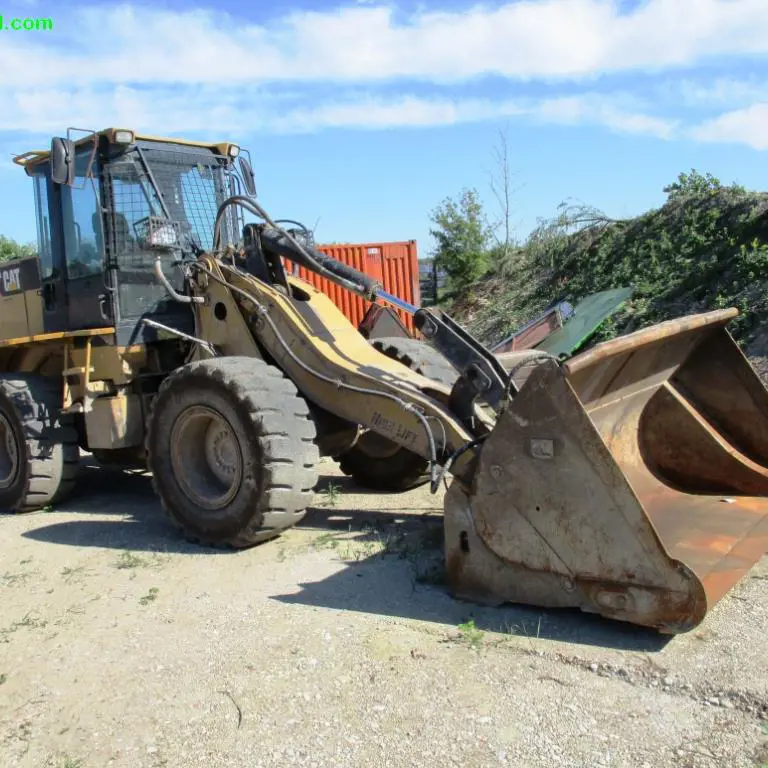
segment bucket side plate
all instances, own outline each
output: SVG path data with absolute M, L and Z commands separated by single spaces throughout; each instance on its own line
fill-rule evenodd
M 723 327 L 732 314 L 725 312 L 680 319 L 601 345 L 561 366 L 551 360 L 536 367 L 483 446 L 471 494 L 454 485 L 446 498 L 446 552 L 450 586 L 457 595 L 489 602 L 509 601 L 549 606 L 570 606 L 669 632 L 687 631 L 701 622 L 707 612 L 768 550 L 768 477 L 757 434 L 768 434 L 768 394 Z M 706 359 L 713 363 L 721 384 L 728 384 L 728 407 L 710 407 L 717 390 L 707 378 Z M 760 426 L 738 427 L 744 417 Z

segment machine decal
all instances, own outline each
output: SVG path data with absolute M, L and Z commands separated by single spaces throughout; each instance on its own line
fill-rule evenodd
M 4 266 L 0 271 L 0 296 L 4 297 L 31 290 L 39 289 L 41 284 L 37 258 L 33 257 Z

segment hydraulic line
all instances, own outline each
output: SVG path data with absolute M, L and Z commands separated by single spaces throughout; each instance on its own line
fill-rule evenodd
M 392 401 L 402 408 L 405 412 L 414 414 L 422 426 L 428 441 L 430 456 L 429 460 L 431 485 L 434 489 L 433 494 L 439 485 L 436 468 L 438 464 L 436 443 L 427 418 L 417 407 L 392 394 L 378 390 L 358 387 L 327 376 L 310 367 L 296 355 L 282 335 L 271 317 L 268 310 L 256 297 L 244 290 L 227 282 L 198 262 L 189 263 L 189 266 L 204 273 L 211 279 L 227 288 L 253 304 L 262 318 L 268 323 L 272 331 L 290 359 L 306 372 L 318 379 L 332 385 L 338 389 L 346 390 L 361 394 L 381 397 Z M 229 269 L 228 265 L 222 264 L 225 269 Z
M 311 248 L 313 255 L 290 234 L 274 222 L 266 211 L 254 200 L 242 195 L 236 195 L 227 199 L 219 206 L 215 220 L 213 248 L 214 252 L 219 252 L 221 244 L 221 226 L 224 213 L 229 206 L 240 205 L 264 220 L 278 235 L 266 231 L 261 233 L 273 250 L 300 263 L 320 275 L 344 287 L 369 301 L 374 301 L 376 297 L 376 282 L 369 277 L 346 265 L 340 263 Z

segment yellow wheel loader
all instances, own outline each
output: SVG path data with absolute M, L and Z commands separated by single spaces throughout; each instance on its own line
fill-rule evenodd
M 447 584 L 456 596 L 474 601 L 572 607 L 671 633 L 688 631 L 768 550 L 768 393 L 726 329 L 736 309 L 687 316 L 612 340 L 564 361 L 538 351 L 493 355 L 442 311 L 407 306 L 424 340 L 366 340 L 325 295 L 291 274 L 286 262 L 305 266 L 373 302 L 404 305 L 365 276 L 317 251 L 299 227 L 285 229 L 258 204 L 250 155 L 233 143 L 209 144 L 144 136 L 122 128 L 75 135 L 72 128 L 47 149 L 15 157 L 33 181 L 37 215 L 39 255 L 0 266 L 0 507 L 11 513 L 37 509 L 62 499 L 74 488 L 80 448 L 101 460 L 148 467 L 165 512 L 185 536 L 209 544 L 244 548 L 272 537 L 300 520 L 311 500 L 319 455 L 331 455 L 360 482 L 397 491 L 427 481 L 434 492 L 450 478 L 444 513 Z

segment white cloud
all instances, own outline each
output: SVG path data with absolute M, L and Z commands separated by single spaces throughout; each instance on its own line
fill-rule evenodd
M 545 121 L 567 124 L 595 124 L 602 125 L 620 133 L 651 135 L 660 138 L 670 138 L 674 133 L 678 125 L 678 121 L 654 116 L 630 108 L 632 101 L 625 96 L 609 97 L 595 93 L 578 96 L 571 96 L 551 99 L 541 102 L 534 111 L 537 117 Z
M 71 93 L 65 98 L 53 91 L 45 90 L 19 94 L 5 100 L 6 108 L 0 115 L 0 131 L 13 129 L 31 132 L 59 133 L 64 125 L 103 127 L 109 125 L 130 127 L 152 133 L 203 133 L 212 138 L 261 132 L 286 133 L 307 133 L 329 128 L 377 129 L 435 127 L 512 117 L 548 123 L 601 125 L 620 133 L 644 134 L 667 138 L 674 132 L 675 122 L 646 114 L 634 108 L 633 100 L 621 94 L 607 96 L 595 93 L 548 99 L 489 99 L 422 97 L 406 94 L 386 97 L 372 93 L 351 93 L 325 102 L 313 103 L 312 93 L 283 99 L 258 90 L 206 86 L 176 90 L 167 87 L 153 90 L 149 99 L 141 90 L 126 85 L 114 89 L 86 88 Z
M 156 133 L 245 135 L 260 131 L 303 132 L 327 128 L 374 128 L 438 126 L 508 117 L 567 125 L 592 124 L 617 132 L 666 138 L 693 135 L 682 127 L 681 109 L 707 102 L 725 110 L 751 102 L 727 100 L 736 80 L 724 78 L 702 87 L 693 79 L 679 81 L 676 100 L 655 95 L 657 103 L 644 103 L 608 85 L 601 94 L 595 83 L 600 76 L 636 72 L 664 74 L 708 60 L 768 52 L 768 0 L 644 0 L 628 11 L 624 0 L 514 0 L 495 6 L 475 5 L 463 11 L 419 11 L 405 17 L 377 0 L 346 0 L 346 5 L 321 11 L 289 11 L 267 24 L 232 16 L 211 7 L 178 12 L 130 4 L 59 9 L 54 33 L 6 34 L 0 52 L 0 72 L 12 74 L 0 81 L 0 132 L 58 133 L 67 125 L 91 126 L 125 125 Z M 496 80 L 474 87 L 485 74 L 506 79 L 501 87 Z M 754 94 L 764 84 L 750 80 L 751 101 L 763 101 Z
M 302 126 L 334 127 L 381 128 L 403 126 L 411 127 L 445 125 L 510 117 L 521 117 L 551 123 L 569 124 L 582 123 L 602 125 L 621 133 L 646 134 L 667 138 L 675 128 L 674 122 L 624 110 L 611 102 L 611 98 L 593 94 L 559 99 L 506 101 L 426 99 L 407 97 L 391 100 L 371 98 L 362 101 L 332 104 L 307 110 L 296 110 L 278 122 L 278 128 L 299 130 Z
M 267 26 L 209 9 L 175 12 L 127 5 L 80 8 L 70 20 L 64 8 L 56 15 L 57 30 L 67 24 L 66 43 L 54 33 L 4 36 L 0 57 L 0 71 L 12 72 L 18 85 L 117 83 L 328 81 L 369 82 L 398 78 L 415 78 L 451 83 L 490 73 L 510 78 L 581 79 L 599 74 L 632 70 L 657 71 L 665 68 L 690 65 L 715 56 L 768 53 L 768 18 L 764 0 L 647 0 L 630 12 L 623 11 L 620 0 L 520 0 L 492 8 L 477 6 L 465 11 L 416 13 L 400 24 L 390 7 L 350 5 L 331 10 L 291 12 Z
M 705 142 L 732 143 L 744 144 L 757 150 L 768 150 L 768 101 L 754 104 L 745 108 L 731 111 L 705 122 L 691 130 L 692 137 L 699 141 Z
M 721 76 L 707 79 L 700 78 L 696 79 L 686 78 L 664 82 L 657 89 L 658 94 L 667 102 L 676 103 L 684 107 L 698 109 L 743 107 L 759 101 L 768 100 L 768 83 L 766 79 L 753 76 L 738 77 L 732 76 Z

